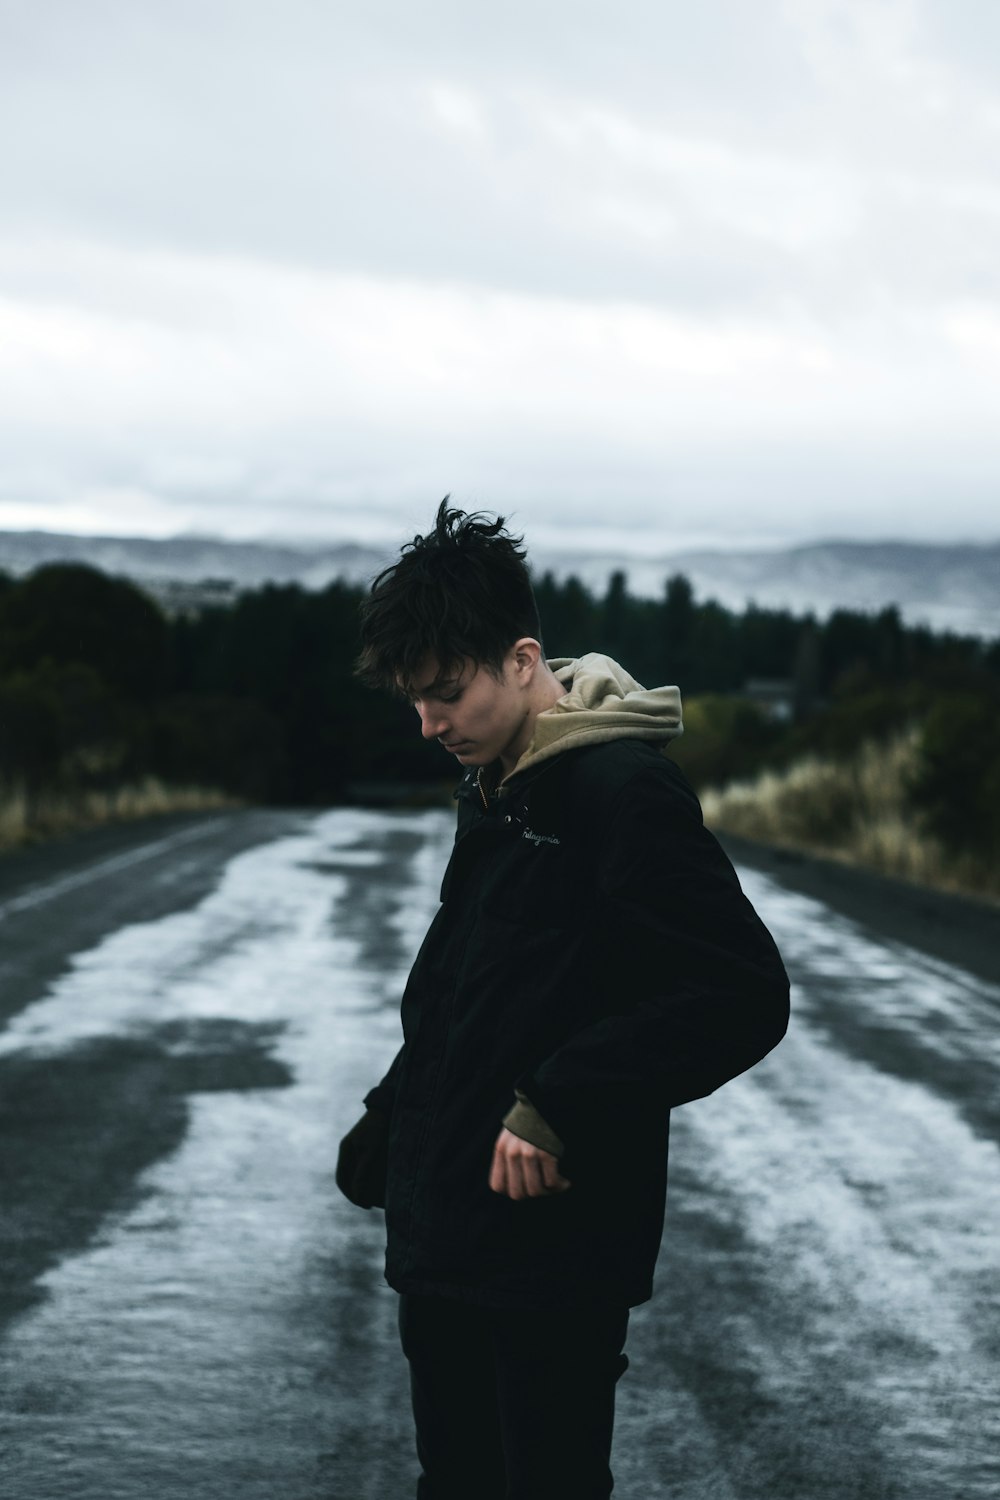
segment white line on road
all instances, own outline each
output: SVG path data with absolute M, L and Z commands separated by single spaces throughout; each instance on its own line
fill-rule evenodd
M 35 907 L 103 876 L 116 873 L 133 865 L 182 844 L 213 835 L 220 829 L 225 820 L 217 817 L 195 827 L 182 830 L 121 854 L 111 856 L 74 873 L 55 880 L 38 884 L 17 896 L 0 904 L 0 921 L 19 911 Z

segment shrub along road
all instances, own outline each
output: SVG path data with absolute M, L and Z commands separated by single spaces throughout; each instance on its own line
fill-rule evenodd
M 346 1204 L 332 1181 L 337 1142 L 398 1045 L 398 993 L 433 906 L 452 831 L 449 813 L 239 812 L 106 829 L 0 860 L 0 1108 L 4 1128 L 0 1376 L 0 1437 L 6 1493 L 28 1500 L 212 1500 L 404 1499 L 415 1481 L 405 1371 L 395 1332 L 396 1297 L 381 1280 L 382 1216 Z M 777 937 L 794 980 L 794 1021 L 787 1040 L 758 1070 L 676 1114 L 666 1232 L 654 1301 L 634 1311 L 615 1439 L 616 1496 L 697 1500 L 976 1500 L 1000 1487 L 1000 1435 L 990 1390 L 998 1321 L 995 1247 L 1000 1236 L 1000 1112 L 995 1089 L 999 991 L 990 970 L 993 912 L 973 906 L 915 903 L 912 891 L 735 848 L 747 890 Z

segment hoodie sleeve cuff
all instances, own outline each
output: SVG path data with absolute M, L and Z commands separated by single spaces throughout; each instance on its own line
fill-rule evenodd
M 514 1134 L 545 1151 L 557 1156 L 561 1155 L 565 1148 L 563 1143 L 521 1090 L 515 1089 L 516 1103 L 503 1119 L 504 1126 Z

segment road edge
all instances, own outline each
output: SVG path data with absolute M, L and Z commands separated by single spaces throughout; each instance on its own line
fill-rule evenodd
M 1000 984 L 1000 906 L 961 895 L 936 890 L 874 872 L 860 866 L 756 842 L 745 838 L 712 830 L 735 866 L 745 865 L 769 875 L 792 890 L 822 902 L 868 929 L 876 937 L 898 941 L 995 984 Z

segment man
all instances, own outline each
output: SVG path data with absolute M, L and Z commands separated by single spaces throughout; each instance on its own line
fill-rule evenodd
M 455 847 L 443 880 L 440 905 L 411 971 L 402 1002 L 403 1046 L 341 1148 L 337 1182 L 354 1203 L 387 1211 L 386 1281 L 400 1294 L 400 1340 L 409 1364 L 423 1500 L 589 1500 L 608 1496 L 615 1383 L 628 1364 L 623 1352 L 629 1308 L 648 1299 L 663 1226 L 669 1109 L 709 1093 L 758 1061 L 781 1039 L 788 1021 L 788 983 L 779 955 L 716 841 L 703 827 L 697 799 L 663 749 L 682 729 L 677 688 L 644 689 L 606 656 L 546 662 L 523 550 L 503 525 L 441 503 L 432 532 L 415 538 L 375 581 L 362 611 L 361 676 L 406 694 L 418 713 L 424 738 L 436 740 L 463 766 Z

